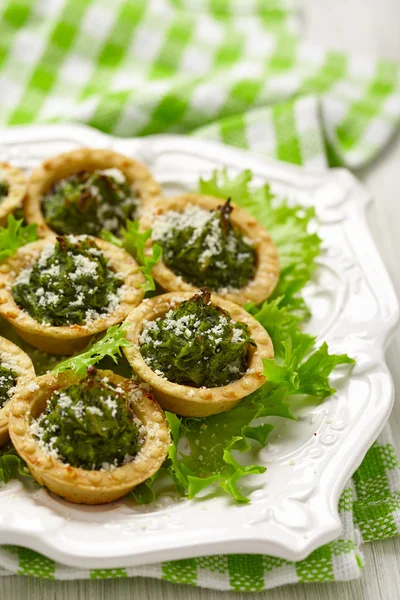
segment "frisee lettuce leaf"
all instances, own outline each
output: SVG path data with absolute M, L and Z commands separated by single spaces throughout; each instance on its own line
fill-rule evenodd
M 126 331 L 127 323 L 122 323 L 109 328 L 103 336 L 99 339 L 94 339 L 83 352 L 78 353 L 69 358 L 58 363 L 52 370 L 56 374 L 64 372 L 71 369 L 78 375 L 84 375 L 89 367 L 97 363 L 105 357 L 110 357 L 116 364 L 118 361 L 118 357 L 121 357 L 121 348 L 131 345 L 126 338 Z
M 13 254 L 20 247 L 38 239 L 37 232 L 37 225 L 35 224 L 23 225 L 23 219 L 17 220 L 12 214 L 8 216 L 7 226 L 0 228 L 0 263 Z
M 224 171 L 214 173 L 210 180 L 200 180 L 200 192 L 225 199 L 229 197 L 256 217 L 266 228 L 277 245 L 282 269 L 279 283 L 272 297 L 260 306 L 250 304 L 245 307 L 267 330 L 274 344 L 275 358 L 263 361 L 264 373 L 268 380 L 260 389 L 242 400 L 237 407 L 227 412 L 205 418 L 182 418 L 170 413 L 165 413 L 171 430 L 172 442 L 164 468 L 170 475 L 179 494 L 192 498 L 211 485 L 228 492 L 236 502 L 245 503 L 249 501 L 245 492 L 239 488 L 239 482 L 246 475 L 263 473 L 266 467 L 256 464 L 244 465 L 239 457 L 254 449 L 264 447 L 274 426 L 266 420 L 269 416 L 297 420 L 291 409 L 291 400 L 297 396 L 304 402 L 308 400 L 321 401 L 335 391 L 329 383 L 329 378 L 335 366 L 355 364 L 347 355 L 330 355 L 326 343 L 316 348 L 316 338 L 301 331 L 301 322 L 310 314 L 299 293 L 315 271 L 315 260 L 319 253 L 321 240 L 311 229 L 315 211 L 299 206 L 289 206 L 287 202 L 277 200 L 266 185 L 253 192 L 250 187 L 251 173 L 247 170 L 231 180 Z M 155 498 L 151 492 L 157 477 L 153 477 L 140 492 L 141 502 Z M 182 442 L 186 448 L 184 453 L 180 451 Z
M 130 253 L 140 266 L 140 270 L 144 274 L 145 278 L 144 291 L 155 291 L 155 283 L 152 274 L 152 270 L 155 265 L 161 258 L 162 254 L 162 250 L 160 246 L 155 243 L 152 247 L 152 256 L 146 256 L 144 251 L 146 243 L 151 235 L 151 228 L 143 232 L 139 232 L 139 222 L 135 220 L 127 220 L 125 227 L 121 232 L 121 239 L 106 230 L 102 230 L 100 237 L 105 240 L 125 249 L 129 253 Z
M 33 479 L 28 470 L 26 463 L 18 455 L 11 442 L 9 442 L 6 446 L 0 449 L 0 482 L 6 484 L 13 479 L 19 479 L 21 476 Z

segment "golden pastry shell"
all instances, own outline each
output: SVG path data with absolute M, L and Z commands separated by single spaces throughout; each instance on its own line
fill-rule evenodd
M 249 348 L 249 363 L 247 372 L 239 379 L 225 386 L 212 388 L 199 388 L 172 383 L 165 378 L 158 375 L 148 366 L 141 355 L 139 337 L 143 328 L 143 320 L 154 320 L 165 315 L 169 310 L 174 309 L 182 302 L 189 299 L 194 295 L 190 292 L 174 292 L 146 300 L 129 314 L 126 320 L 128 324 L 126 336 L 132 345 L 122 348 L 134 371 L 142 380 L 151 385 L 156 399 L 164 409 L 183 416 L 202 417 L 223 412 L 229 410 L 238 404 L 242 398 L 250 394 L 262 386 L 266 380 L 263 374 L 263 367 L 262 358 L 273 358 L 273 346 L 269 335 L 259 322 L 237 304 L 214 295 L 210 296 L 212 303 L 229 312 L 233 320 L 246 323 L 249 327 L 251 335 L 257 346 Z
M 26 462 L 31 473 L 38 483 L 45 486 L 51 491 L 71 502 L 95 505 L 111 502 L 124 496 L 136 486 L 155 473 L 161 466 L 167 456 L 170 439 L 168 426 L 162 410 L 149 392 L 137 393 L 138 385 L 132 380 L 128 380 L 110 371 L 98 371 L 100 376 L 107 376 L 110 382 L 123 387 L 132 398 L 132 409 L 137 417 L 146 428 L 143 444 L 139 452 L 131 462 L 110 471 L 88 470 L 70 466 L 48 455 L 43 451 L 30 431 L 30 422 L 44 411 L 47 403 L 54 391 L 65 388 L 79 382 L 81 378 L 70 372 L 55 375 L 50 373 L 34 379 L 37 386 L 36 391 L 21 390 L 15 395 L 11 404 L 9 429 L 12 441 L 18 453 Z
M 230 215 L 231 223 L 252 240 L 256 253 L 256 269 L 254 278 L 244 287 L 238 290 L 218 290 L 217 294 L 221 297 L 241 305 L 251 302 L 258 304 L 270 296 L 279 280 L 280 269 L 277 249 L 269 234 L 261 224 L 245 210 L 232 203 L 233 210 Z M 152 228 L 156 219 L 161 215 L 173 210 L 181 213 L 188 206 L 195 205 L 207 210 L 215 210 L 223 204 L 223 200 L 215 197 L 187 193 L 179 196 L 158 200 L 144 209 L 140 220 L 141 230 Z M 190 291 L 195 292 L 197 288 L 172 271 L 161 259 L 153 268 L 153 275 L 158 284 L 166 291 Z M 153 241 L 149 240 L 147 246 L 147 252 L 150 254 Z
M 47 226 L 42 210 L 42 198 L 49 190 L 54 183 L 81 170 L 90 171 L 113 168 L 119 169 L 133 186 L 139 198 L 140 205 L 145 205 L 161 195 L 160 185 L 154 180 L 151 174 L 143 164 L 128 157 L 110 150 L 87 148 L 81 148 L 54 156 L 49 158 L 33 171 L 28 182 L 27 194 L 24 204 L 24 213 L 27 223 L 36 223 L 38 227 L 38 236 L 43 237 L 54 232 Z
M 56 243 L 56 238 L 52 236 L 31 243 L 19 248 L 15 254 L 10 257 L 0 265 L 0 314 L 12 324 L 20 337 L 40 350 L 54 354 L 69 355 L 81 350 L 87 345 L 93 335 L 103 331 L 112 326 L 123 321 L 129 312 L 140 303 L 144 295 L 143 287 L 144 277 L 134 259 L 124 250 L 110 243 L 100 239 L 94 238 L 97 247 L 102 251 L 109 262 L 109 266 L 117 273 L 121 274 L 124 280 L 124 292 L 119 305 L 114 311 L 97 319 L 86 325 L 47 326 L 40 323 L 19 307 L 13 298 L 12 287 L 14 280 L 22 270 L 33 264 L 47 245 Z
M 11 359 L 12 363 L 15 363 L 15 371 L 17 374 L 16 391 L 20 388 L 25 388 L 35 377 L 35 371 L 31 360 L 27 354 L 20 348 L 10 341 L 0 336 L 0 359 Z M 8 424 L 9 420 L 9 414 L 12 398 L 9 399 L 0 410 L 0 447 L 6 444 L 9 440 Z
M 0 204 L 0 226 L 4 226 L 7 222 L 8 215 L 12 214 L 17 209 L 21 207 L 27 190 L 27 184 L 26 179 L 21 170 L 8 164 L 9 163 L 0 162 L 0 181 L 6 181 L 9 186 L 8 194 L 2 200 Z

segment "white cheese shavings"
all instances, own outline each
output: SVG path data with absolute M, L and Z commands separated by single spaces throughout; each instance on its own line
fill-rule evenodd
M 181 212 L 171 210 L 157 217 L 153 225 L 152 234 L 152 239 L 156 241 L 160 241 L 173 238 L 174 234 L 173 230 L 178 231 L 189 228 L 193 228 L 193 234 L 188 244 L 193 244 L 201 234 L 204 228 L 213 217 L 213 212 L 207 210 L 194 205 L 189 205 Z
M 40 389 L 40 386 L 34 381 L 32 381 L 28 383 L 26 387 L 28 391 L 33 392 L 34 392 Z
M 75 272 L 70 274 L 70 277 L 73 281 L 79 278 L 86 277 L 91 277 L 94 279 L 98 279 L 97 268 L 97 263 L 91 260 L 87 257 L 81 254 L 73 255 L 73 259 L 76 270 Z
M 16 278 L 14 283 L 17 284 L 29 284 L 30 282 L 30 277 L 32 270 L 32 268 L 28 268 L 21 270 Z
M 38 260 L 38 264 L 40 268 L 42 268 L 46 267 L 47 262 L 50 257 L 54 254 L 55 248 L 54 244 L 47 244 L 43 249 Z
M 119 169 L 115 167 L 97 171 L 101 174 L 112 178 L 118 183 L 122 184 L 126 182 L 126 178 L 122 171 Z

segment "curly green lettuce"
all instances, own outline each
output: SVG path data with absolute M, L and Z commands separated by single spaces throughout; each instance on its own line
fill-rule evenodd
M 7 484 L 10 480 L 17 479 L 21 477 L 26 477 L 32 479 L 26 464 L 18 455 L 11 442 L 10 441 L 7 445 L 0 449 L 0 482 Z
M 151 237 L 151 228 L 143 232 L 139 232 L 139 221 L 127 219 L 124 227 L 121 231 L 121 239 L 106 230 L 102 230 L 100 236 L 103 239 L 126 250 L 137 262 L 140 266 L 140 269 L 145 278 L 144 291 L 154 291 L 156 288 L 152 273 L 152 268 L 160 261 L 162 254 L 162 248 L 157 244 L 152 245 L 152 252 L 151 256 L 147 256 L 144 251 L 147 240 Z
M 23 225 L 23 219 L 16 220 L 13 215 L 9 215 L 8 218 L 7 226 L 0 228 L 0 263 L 13 254 L 20 247 L 38 239 L 37 232 L 37 224 Z
M 121 357 L 121 348 L 131 345 L 126 338 L 126 323 L 111 326 L 100 339 L 94 338 L 89 344 L 85 350 L 72 356 L 60 362 L 53 367 L 53 372 L 58 374 L 72 369 L 77 375 L 84 375 L 89 367 L 93 366 L 105 358 L 112 359 L 113 363 L 118 363 L 118 358 Z

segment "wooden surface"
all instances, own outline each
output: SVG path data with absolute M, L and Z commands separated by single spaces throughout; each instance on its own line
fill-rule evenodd
M 306 34 L 309 39 L 333 48 L 366 54 L 374 53 L 400 61 L 400 0 L 311 0 L 304 0 Z M 100 581 L 51 582 L 22 577 L 5 577 L 0 579 L 0 598 L 6 600 L 105 600 L 111 598 L 118 600 L 221 600 L 230 597 L 229 593 L 223 593 L 145 579 L 135 579 Z M 237 594 L 230 596 L 238 600 L 304 600 L 336 600 L 340 597 L 344 600 L 400 600 L 400 539 L 396 539 L 364 546 L 365 566 L 362 578 L 356 582 L 336 584 L 315 584 L 287 586 L 259 594 Z M 398 135 L 379 161 L 357 175 L 368 184 L 376 200 L 369 212 L 370 227 L 395 285 L 397 293 L 400 297 L 400 271 L 398 264 L 400 253 L 400 136 Z M 388 349 L 388 361 L 398 390 L 400 390 L 400 329 Z M 400 394 L 390 421 L 395 434 L 400 431 Z M 400 452 L 400 438 L 397 445 Z

